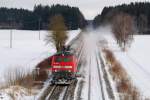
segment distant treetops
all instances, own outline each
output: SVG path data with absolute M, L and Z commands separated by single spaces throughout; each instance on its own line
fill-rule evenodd
M 97 27 L 101 25 L 108 24 L 108 23 L 110 24 L 114 18 L 114 16 L 115 18 L 118 14 L 123 13 L 127 14 L 133 18 L 135 26 L 137 29 L 139 33 L 143 33 L 145 34 L 149 33 L 150 35 L 150 10 L 149 12 L 150 8 L 150 3 L 148 2 L 136 2 L 134 3 L 128 4 L 124 4 L 112 7 L 111 6 L 109 7 L 104 7 L 104 8 L 101 14 L 97 15 L 94 19 L 93 23 L 94 27 Z
M 25 9 L 7 8 L 0 8 L 0 26 L 1 30 L 3 28 L 7 29 L 6 28 L 24 29 L 32 30 L 45 29 L 47 30 L 49 28 L 48 26 L 50 22 L 52 17 L 59 14 L 60 15 L 64 18 L 64 21 L 66 26 L 68 30 L 74 30 L 79 28 L 83 28 L 85 27 L 87 23 L 84 17 L 80 11 L 79 8 L 75 7 L 71 7 L 67 5 L 58 5 L 46 6 L 38 5 L 36 6 L 35 6 L 33 11 L 25 10 Z

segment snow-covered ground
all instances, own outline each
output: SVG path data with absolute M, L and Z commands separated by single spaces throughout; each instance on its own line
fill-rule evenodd
M 95 59 L 96 55 L 95 56 L 96 44 L 96 39 L 104 39 L 108 42 L 108 46 L 114 53 L 116 57 L 121 63 L 127 72 L 133 83 L 140 91 L 144 98 L 145 97 L 150 97 L 150 84 L 149 86 L 150 80 L 149 76 L 150 74 L 150 69 L 149 67 L 150 63 L 149 58 L 150 60 L 150 46 L 149 48 L 148 44 L 150 41 L 150 36 L 146 35 L 136 35 L 134 36 L 134 40 L 131 46 L 132 47 L 127 50 L 127 52 L 122 52 L 114 40 L 109 29 L 105 28 L 101 28 L 101 29 L 97 31 L 93 31 L 94 34 L 98 34 L 93 37 L 92 39 L 92 35 L 87 35 L 85 42 L 86 43 L 84 52 L 86 55 L 87 65 L 85 66 L 84 75 L 86 76 L 84 81 L 85 81 L 81 97 L 82 98 L 86 100 L 88 98 L 89 78 L 89 72 L 91 71 L 91 87 L 90 98 L 94 100 L 98 100 L 101 99 L 100 83 L 97 81 L 98 79 L 97 67 Z M 19 67 L 27 69 L 33 69 L 38 62 L 55 52 L 55 48 L 52 44 L 48 45 L 46 45 L 44 40 L 47 33 L 46 31 L 41 31 L 41 40 L 39 40 L 39 35 L 38 31 L 29 31 L 17 30 L 13 30 L 13 44 L 12 48 L 9 48 L 9 36 L 10 30 L 0 30 L 0 56 L 1 54 L 0 63 L 0 83 L 4 82 L 5 74 L 9 71 L 14 68 Z M 67 43 L 72 40 L 75 36 L 77 36 L 80 31 L 81 30 L 77 30 L 75 31 L 70 31 L 69 34 L 69 38 L 67 42 Z M 90 71 L 88 70 L 92 65 L 92 68 Z M 91 63 L 90 60 L 91 56 L 92 58 Z M 96 93 L 94 92 L 97 91 Z
M 150 60 L 149 62 L 150 56 L 150 49 L 148 45 L 148 44 L 150 41 L 150 36 L 145 36 L 147 35 L 143 36 L 139 35 L 140 36 L 134 36 L 135 40 L 132 45 L 130 49 L 125 53 L 126 52 L 118 52 L 116 51 L 115 53 L 117 57 L 117 58 L 122 64 L 127 71 L 131 78 L 133 82 L 138 88 L 141 92 L 141 94 L 145 97 L 149 97 L 150 99 L 150 76 L 149 78 L 150 74 Z
M 148 44 L 150 41 L 150 36 L 148 35 L 136 35 L 134 36 L 134 40 L 130 48 L 128 48 L 126 52 L 122 52 L 114 40 L 114 38 L 112 36 L 111 31 L 108 30 L 110 29 L 99 29 L 102 30 L 96 33 L 101 33 L 104 39 L 105 38 L 107 40 L 108 44 L 108 48 L 110 48 L 114 53 L 116 57 L 120 62 L 127 72 L 133 83 L 139 90 L 144 99 L 145 97 L 150 98 L 150 77 L 149 79 L 150 73 L 150 60 L 149 62 L 150 56 L 150 48 Z
M 84 81 L 83 90 L 82 88 L 81 97 L 84 100 L 89 100 L 87 99 L 94 100 L 103 100 L 104 97 L 107 100 L 108 100 L 108 95 L 106 91 L 105 93 L 106 89 L 106 88 L 103 83 L 106 83 L 104 82 L 103 73 L 101 69 L 102 65 L 101 67 L 100 58 L 99 59 L 98 54 L 100 51 L 97 44 L 99 39 L 100 39 L 98 35 L 94 34 L 92 33 L 94 32 L 86 32 L 84 37 L 83 35 L 83 40 L 84 44 L 83 49 L 84 55 L 82 56 L 85 56 L 86 64 L 81 65 L 81 67 L 84 67 L 84 71 L 80 73 L 83 74 L 85 78 L 83 79 Z M 100 70 L 100 74 L 99 72 Z
M 0 83 L 4 82 L 5 80 L 5 74 L 10 71 L 16 68 L 20 68 L 20 67 L 28 70 L 30 69 L 31 71 L 34 67 L 35 69 L 35 65 L 45 58 L 49 56 L 54 53 L 56 52 L 55 48 L 52 43 L 48 45 L 46 45 L 45 40 L 45 36 L 49 33 L 46 31 L 40 31 L 41 39 L 40 41 L 39 38 L 39 31 L 35 31 L 19 30 L 13 30 L 12 33 L 12 48 L 10 48 L 10 30 L 0 30 L 0 56 L 1 54 L 0 61 Z M 76 30 L 72 31 L 68 31 L 69 38 L 68 39 L 67 43 L 72 40 L 75 36 L 77 36 L 80 31 L 81 30 Z

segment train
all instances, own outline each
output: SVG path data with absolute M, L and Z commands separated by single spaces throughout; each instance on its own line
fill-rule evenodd
M 77 71 L 78 73 L 77 66 L 78 63 L 76 55 L 72 52 L 71 52 L 70 48 L 69 50 L 67 49 L 63 49 L 62 51 L 58 52 L 52 56 L 51 56 L 49 60 L 50 60 L 51 63 L 50 64 L 51 67 L 49 69 L 51 72 L 51 84 L 70 84 L 75 80 L 77 79 Z

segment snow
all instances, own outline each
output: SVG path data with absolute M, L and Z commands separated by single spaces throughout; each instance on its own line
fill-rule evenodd
M 4 85 L 2 84 L 5 84 L 7 77 L 6 77 L 8 73 L 15 71 L 17 69 L 22 69 L 26 71 L 32 71 L 38 63 L 44 59 L 45 58 L 55 53 L 56 51 L 52 43 L 51 43 L 48 45 L 45 44 L 45 36 L 49 33 L 46 31 L 40 31 L 40 34 L 41 38 L 39 41 L 39 31 L 35 31 L 19 30 L 12 30 L 12 48 L 10 48 L 10 30 L 0 30 L 0 56 L 1 54 L 0 63 L 0 85 L 1 83 L 0 87 Z M 15 88 L 14 90 L 15 87 L 7 87 L 9 88 L 1 89 L 0 90 L 0 100 L 12 100 L 12 98 L 10 94 L 12 93 L 16 96 L 16 100 L 34 100 L 35 98 L 36 97 L 32 94 L 28 94 L 28 92 L 25 88 L 19 87 L 16 88 L 19 90 L 14 92 Z M 66 44 L 67 44 L 73 39 L 80 33 L 80 30 L 75 30 L 73 31 L 68 31 L 68 35 L 69 37 Z
M 9 38 L 10 30 L 0 30 L 0 56 L 1 54 L 0 63 L 0 68 L 1 76 L 0 74 L 1 79 L 0 82 L 4 82 L 5 75 L 3 74 L 7 74 L 7 72 L 14 68 L 19 67 L 26 69 L 33 69 L 38 62 L 47 56 L 48 56 L 48 51 L 55 52 L 55 48 L 54 50 L 51 46 L 46 46 L 44 41 L 42 40 L 38 40 L 38 31 L 32 31 L 16 30 L 12 30 L 13 38 L 12 42 L 13 42 L 12 48 L 9 48 Z M 46 31 L 42 31 L 41 34 L 45 35 L 46 33 Z
M 150 63 L 149 58 L 150 60 L 150 46 L 149 48 L 148 44 L 150 41 L 150 36 L 148 35 L 134 35 L 134 38 L 133 43 L 132 43 L 130 48 L 128 48 L 126 52 L 121 51 L 117 44 L 116 43 L 112 35 L 110 30 L 104 30 L 106 31 L 102 31 L 106 34 L 102 34 L 105 40 L 106 39 L 108 43 L 108 48 L 112 50 L 114 52 L 115 56 L 117 59 L 122 65 L 128 74 L 130 79 L 131 79 L 132 83 L 137 87 L 141 94 L 142 98 L 150 98 L 150 87 L 149 82 L 150 84 L 150 77 L 149 79 L 150 73 L 150 66 L 149 68 Z
M 68 34 L 68 37 L 69 37 L 67 41 L 66 44 L 67 44 L 72 41 L 71 40 L 73 40 L 80 33 L 81 30 L 79 28 L 78 30 L 72 30 L 71 32 L 68 31 L 69 34 Z M 70 34 L 71 33 L 71 34 Z M 78 34 L 77 34 L 78 33 Z
M 36 100 L 39 100 L 40 98 L 49 86 L 50 85 L 50 81 L 52 80 L 48 80 L 44 83 L 44 87 L 43 85 L 44 89 L 43 87 L 41 91 L 40 89 L 40 91 L 36 96 Z
M 149 97 L 150 99 L 150 84 L 149 86 L 150 80 L 149 76 L 150 74 L 150 69 L 149 67 L 150 63 L 149 58 L 150 60 L 150 46 L 149 48 L 148 44 L 150 41 L 150 36 L 148 35 L 136 35 L 134 36 L 134 40 L 130 48 L 126 52 L 122 52 L 114 40 L 110 31 L 109 28 L 101 28 L 100 30 L 96 31 L 94 31 L 90 34 L 85 33 L 86 35 L 83 40 L 84 42 L 84 47 L 82 52 L 83 52 L 85 57 L 87 61 L 87 64 L 82 66 L 84 69 L 81 71 L 85 78 L 83 78 L 84 82 L 84 85 L 82 91 L 81 97 L 83 100 L 87 100 L 88 98 L 89 81 L 91 81 L 91 90 L 90 92 L 91 100 L 101 100 L 102 98 L 101 91 L 97 69 L 96 57 L 95 51 L 99 51 L 97 49 L 97 39 L 101 41 L 101 47 L 105 46 L 106 47 L 110 48 L 114 53 L 116 57 L 120 62 L 124 68 L 127 72 L 133 83 L 139 90 L 144 98 Z M 53 45 L 52 44 L 48 45 L 46 45 L 44 40 L 47 33 L 46 31 L 40 31 L 41 35 L 41 40 L 39 40 L 39 32 L 37 31 L 15 30 L 13 30 L 13 47 L 9 49 L 9 36 L 10 30 L 0 30 L 0 56 L 1 54 L 0 63 L 0 74 L 1 72 L 0 79 L 0 83 L 5 82 L 5 78 L 4 75 L 9 71 L 14 68 L 18 68 L 30 69 L 34 69 L 36 64 L 45 58 L 55 53 L 55 49 Z M 75 37 L 76 37 L 80 30 L 77 30 L 73 31 L 69 31 L 69 38 L 66 44 L 67 44 Z M 1 99 L 1 95 L 6 97 L 10 100 L 7 94 L 7 93 L 4 92 L 0 93 L 0 97 Z M 107 95 L 105 89 L 104 90 L 105 97 L 107 97 Z M 89 80 L 89 75 L 91 72 L 91 80 Z M 24 98 L 34 98 L 29 96 Z M 111 81 L 111 85 L 114 85 L 112 81 L 112 80 L 109 81 Z M 104 88 L 106 88 L 103 81 Z M 108 42 L 108 46 L 104 45 L 105 44 L 107 44 Z M 113 86 L 113 90 L 116 91 L 114 88 Z M 110 80 L 111 76 L 109 76 Z M 101 68 L 100 64 L 99 67 Z
M 100 81 L 105 81 L 104 80 L 103 77 L 101 77 L 98 73 L 98 66 L 101 70 L 101 66 L 100 62 L 97 63 L 97 59 L 96 61 L 97 58 L 99 62 L 100 61 L 99 57 L 97 57 L 99 51 L 100 52 L 99 48 L 98 50 L 98 46 L 97 44 L 100 38 L 95 34 L 92 33 L 94 32 L 86 32 L 84 38 L 83 37 L 84 47 L 83 46 L 84 53 L 85 59 L 87 63 L 86 64 L 82 66 L 82 65 L 80 66 L 84 67 L 84 69 L 83 74 L 85 78 L 84 79 L 84 85 L 82 91 L 81 98 L 84 100 L 89 100 L 87 99 L 94 100 L 103 100 L 103 93 L 106 89 L 107 88 L 103 86 L 103 82 L 102 83 L 101 85 Z M 108 95 L 105 91 L 104 96 L 104 97 L 108 98 Z M 100 74 L 102 75 L 102 73 L 100 70 Z
M 93 68 L 93 67 L 97 67 L 98 66 L 96 60 L 95 54 L 91 57 L 94 59 L 91 59 L 91 67 L 90 65 L 91 69 L 90 72 L 91 70 L 91 77 L 92 75 L 91 80 L 92 78 L 91 83 L 92 81 L 91 89 L 92 87 L 91 92 L 91 100 L 102 100 L 102 96 L 101 93 L 102 95 L 100 84 L 100 82 L 98 82 L 103 80 L 99 80 L 99 77 L 101 76 L 99 76 L 97 71 L 99 70 L 97 68 Z
M 106 62 L 105 58 L 104 58 L 104 54 L 102 53 L 102 50 L 101 50 L 101 56 L 105 66 L 105 69 L 108 76 L 109 81 L 112 88 L 112 90 L 114 94 L 114 98 L 115 98 L 115 100 L 119 100 L 119 94 L 118 95 L 117 88 L 116 88 L 116 85 L 115 82 L 113 81 L 113 79 L 110 73 L 109 73 L 109 68 L 110 66 Z M 103 84 L 105 87 L 106 88 L 106 85 L 103 80 Z M 109 99 L 106 96 L 105 98 L 107 98 L 106 100 Z M 105 91 L 105 94 L 107 91 Z M 102 48 L 101 48 L 102 49 Z
M 150 36 L 146 35 L 138 35 L 140 36 L 135 36 L 135 40 L 130 50 L 129 49 L 129 54 L 128 54 L 133 60 L 134 58 L 134 62 L 140 67 L 142 67 L 140 68 L 144 70 L 142 71 L 144 71 L 148 74 L 150 75 L 150 70 L 149 66 L 150 64 L 150 60 L 149 62 L 150 55 L 149 50 L 150 52 L 150 47 L 147 45 L 150 41 Z M 142 68 L 143 66 L 144 68 L 144 69 Z
M 149 82 L 150 84 L 150 77 L 149 79 L 150 73 L 150 67 L 149 69 L 150 61 L 149 63 L 150 55 L 150 51 L 149 53 L 150 49 L 148 45 L 147 47 L 147 43 L 149 43 L 150 41 L 150 36 L 144 35 L 145 36 L 139 35 L 134 36 L 135 40 L 132 45 L 130 49 L 125 53 L 126 52 L 119 52 L 114 54 L 116 54 L 118 59 L 122 64 L 127 71 L 131 78 L 133 82 L 138 88 L 141 92 L 141 93 L 143 96 L 144 97 L 149 97 L 150 99 L 150 87 Z
M 40 31 L 41 40 L 39 40 L 39 31 L 18 30 L 12 30 L 12 48 L 10 48 L 10 30 L 0 30 L 0 56 L 1 54 L 0 63 L 0 74 L 1 72 L 0 79 L 0 83 L 6 82 L 5 81 L 5 74 L 12 69 L 18 68 L 22 68 L 26 70 L 31 70 L 35 68 L 36 64 L 37 64 L 45 58 L 55 53 L 56 52 L 55 48 L 51 42 L 49 45 L 46 45 L 45 40 L 45 36 L 49 33 L 46 31 Z M 68 31 L 68 35 L 69 37 L 67 41 L 68 44 L 74 37 L 75 37 L 79 34 L 80 30 L 75 30 L 71 31 Z
M 29 91 L 29 90 L 25 88 L 18 86 L 10 86 L 10 87 L 3 89 L 0 90 L 0 100 L 15 100 L 13 99 L 18 100 L 34 100 L 34 96 L 31 96 L 33 91 L 32 89 L 30 94 Z
M 6 93 L 2 92 L 1 94 L 0 92 L 0 100 L 12 100 L 12 98 Z
M 65 92 L 67 89 L 67 85 L 63 90 L 61 94 L 60 92 L 59 99 L 57 100 L 63 100 L 63 96 L 64 97 L 66 92 Z

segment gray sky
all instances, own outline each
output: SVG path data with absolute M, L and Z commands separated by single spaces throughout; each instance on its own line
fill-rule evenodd
M 150 0 L 0 0 L 0 7 L 7 7 L 11 8 L 9 7 L 18 8 L 23 8 L 32 10 L 35 4 L 51 5 L 54 4 L 67 4 L 73 6 L 79 7 L 79 8 L 82 12 L 84 15 L 86 19 L 93 19 L 96 15 L 101 13 L 102 9 L 106 6 L 112 6 L 125 3 L 128 4 L 131 2 L 133 2 L 150 1 Z

